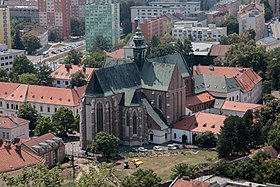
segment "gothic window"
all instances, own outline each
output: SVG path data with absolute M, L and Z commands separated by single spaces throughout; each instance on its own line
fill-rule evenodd
M 161 110 L 162 112 L 163 108 L 163 100 L 162 95 L 159 95 L 158 98 L 158 106 L 159 110 Z
M 128 126 L 129 128 L 130 124 L 130 115 L 128 110 L 126 118 L 126 126 Z
M 102 103 L 98 103 L 96 108 L 97 116 L 97 132 L 103 131 L 103 107 Z
M 135 111 L 133 114 L 133 134 L 137 134 L 137 129 L 138 131 L 137 127 L 138 129 L 137 122 L 137 117 Z

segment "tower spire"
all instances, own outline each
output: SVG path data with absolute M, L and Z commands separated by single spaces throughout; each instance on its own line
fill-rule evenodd
M 145 56 L 146 48 L 145 39 L 141 31 L 140 26 L 140 22 L 139 18 L 136 17 L 134 20 L 137 25 L 135 34 L 133 38 L 134 44 L 135 44 L 133 48 L 134 57 L 134 61 L 137 65 L 139 69 L 140 70 L 141 70 L 145 60 Z

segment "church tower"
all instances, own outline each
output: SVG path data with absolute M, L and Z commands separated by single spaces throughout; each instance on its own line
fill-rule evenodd
M 137 26 L 135 34 L 133 38 L 134 44 L 135 44 L 133 48 L 134 61 L 137 65 L 138 66 L 139 70 L 141 70 L 145 61 L 145 58 L 146 46 L 144 37 L 140 29 L 140 20 L 137 18 L 135 18 L 135 23 Z

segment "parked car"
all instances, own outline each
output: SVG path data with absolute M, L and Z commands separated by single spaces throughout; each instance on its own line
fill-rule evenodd
M 172 144 L 171 144 L 167 145 L 167 146 L 169 150 L 174 150 L 178 148 L 174 145 Z
M 153 150 L 158 151 L 163 151 L 163 148 L 160 146 L 155 146 L 154 145 Z
M 147 152 L 148 150 L 143 147 L 139 147 L 138 150 L 140 152 Z

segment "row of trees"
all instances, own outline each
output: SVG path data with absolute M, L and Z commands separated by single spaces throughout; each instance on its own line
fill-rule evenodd
M 73 131 L 78 131 L 79 127 L 79 115 L 75 116 L 74 116 L 72 111 L 67 108 L 63 107 L 59 108 L 52 116 L 51 119 L 46 117 L 40 116 L 37 111 L 30 103 L 24 102 L 19 108 L 17 112 L 18 116 L 22 118 L 30 121 L 29 125 L 29 129 L 31 130 L 35 130 L 35 135 L 38 136 L 48 133 L 50 131 L 54 132 L 56 134 L 61 137 L 67 137 L 67 133 L 69 133 Z

